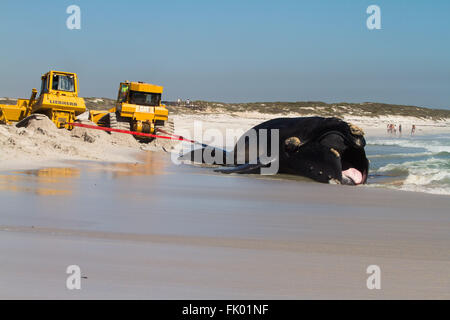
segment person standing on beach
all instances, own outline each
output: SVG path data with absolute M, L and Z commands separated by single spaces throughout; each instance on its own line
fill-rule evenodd
M 414 135 L 415 133 L 416 127 L 413 123 L 411 130 L 411 135 Z
M 402 133 L 402 126 L 403 125 L 399 124 L 398 131 L 399 131 L 399 135 L 403 134 Z

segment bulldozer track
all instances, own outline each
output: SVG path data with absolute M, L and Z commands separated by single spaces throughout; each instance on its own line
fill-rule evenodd
M 170 134 L 174 134 L 175 130 L 174 122 L 173 119 L 167 119 L 169 120 L 165 121 L 164 126 L 161 127 L 157 127 L 156 130 L 158 132 L 162 132 Z
M 109 124 L 110 128 L 122 130 L 130 130 L 131 128 L 129 121 L 125 120 L 119 115 L 118 115 L 114 112 L 110 113 L 109 114 Z

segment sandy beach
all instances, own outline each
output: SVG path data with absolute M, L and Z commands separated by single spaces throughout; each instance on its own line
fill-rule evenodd
M 143 147 L 129 136 L 121 134 L 114 135 L 77 128 L 71 132 L 54 128 L 47 121 L 35 121 L 27 128 L 0 126 L 0 141 L 3 145 L 0 180 L 0 198 L 2 205 L 0 220 L 0 253 L 3 258 L 0 273 L 0 298 L 51 299 L 107 298 L 168 299 L 347 299 L 450 298 L 450 234 L 449 197 L 376 188 L 323 185 L 300 178 L 285 176 L 229 176 L 216 173 L 210 168 L 174 163 L 159 141 Z M 174 115 L 176 134 L 193 134 L 193 126 L 200 121 L 203 129 L 244 131 L 275 115 L 253 114 L 230 115 L 206 114 L 202 115 Z M 384 135 L 386 121 L 418 125 L 418 134 L 449 132 L 446 123 L 413 119 L 370 119 L 360 118 L 346 119 L 361 126 L 368 135 Z M 65 285 L 68 265 L 79 265 L 84 276 L 81 290 L 68 290 Z M 369 290 L 366 286 L 368 265 L 378 265 L 382 272 L 382 290 Z M 179 145 L 172 152 L 180 152 Z
M 444 299 L 450 297 L 449 214 L 450 197 L 370 188 L 323 185 L 299 179 L 287 180 L 277 177 L 225 176 L 204 168 L 172 164 L 168 154 L 148 151 L 141 154 L 139 164 L 105 164 L 94 162 L 74 162 L 62 168 L 8 172 L 2 174 L 0 198 L 3 204 L 0 220 L 0 253 L 3 258 L 0 274 L 0 298 L 58 298 L 71 299 L 88 298 L 185 299 L 303 299 L 323 298 L 364 299 L 431 298 Z M 66 267 L 74 264 L 80 266 L 83 277 L 81 290 L 66 290 Z M 366 267 L 375 264 L 382 269 L 382 290 L 368 290 L 366 286 Z

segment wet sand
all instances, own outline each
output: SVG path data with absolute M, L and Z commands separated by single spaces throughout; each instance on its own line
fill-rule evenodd
M 369 187 L 350 187 L 318 184 L 303 179 L 226 175 L 217 174 L 206 168 L 172 164 L 169 154 L 145 152 L 139 164 L 100 164 L 93 162 L 71 163 L 68 167 L 0 173 L 0 257 L 0 298 L 61 298 L 66 299 L 95 298 L 178 299 L 282 299 L 341 298 L 345 299 L 450 298 L 450 197 L 388 190 Z M 82 269 L 82 289 L 69 291 L 66 287 L 66 267 L 75 264 Z M 368 290 L 366 286 L 366 267 L 373 264 L 381 267 L 381 290 Z

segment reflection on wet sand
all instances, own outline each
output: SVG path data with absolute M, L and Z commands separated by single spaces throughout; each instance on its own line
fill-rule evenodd
M 110 173 L 112 178 L 119 178 L 125 176 L 135 176 L 156 175 L 167 174 L 167 154 L 163 154 L 149 151 L 141 153 L 137 156 L 135 163 L 112 163 L 97 165 L 93 165 L 89 168 L 91 172 L 92 171 L 101 171 L 105 172 Z
M 42 196 L 67 195 L 73 194 L 74 186 L 71 180 L 80 178 L 80 169 L 68 167 L 66 168 L 48 168 L 36 170 L 29 170 L 18 172 L 14 172 L 11 174 L 4 174 L 0 175 L 0 190 L 33 193 Z
M 27 175 L 36 176 L 40 178 L 41 181 L 50 182 L 48 183 L 57 182 L 61 178 L 78 178 L 80 175 L 80 170 L 76 168 L 48 168 L 36 170 L 28 170 L 23 172 Z
M 73 167 L 57 167 L 34 170 L 29 170 L 0 174 L 0 190 L 19 192 L 32 193 L 43 196 L 56 195 L 71 195 L 75 190 L 74 181 L 80 179 L 80 169 Z M 161 154 L 153 152 L 144 152 L 138 155 L 135 163 L 102 163 L 76 162 L 71 162 L 71 164 L 82 168 L 92 172 L 100 173 L 114 179 L 127 176 L 142 176 L 168 174 L 167 169 L 168 163 L 166 154 Z

